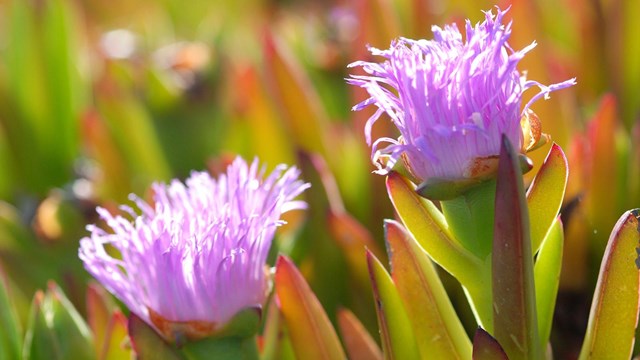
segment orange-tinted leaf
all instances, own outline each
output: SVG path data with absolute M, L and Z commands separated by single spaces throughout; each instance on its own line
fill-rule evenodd
M 284 256 L 280 256 L 277 261 L 275 279 L 275 289 L 281 312 L 285 320 L 296 356 L 300 359 L 344 359 L 345 355 L 337 335 L 321 305 L 300 273 L 292 262 Z
M 320 153 L 326 155 L 328 150 L 325 138 L 325 129 L 328 123 L 328 116 L 325 112 L 320 99 L 313 86 L 310 79 L 306 76 L 301 67 L 296 61 L 282 38 L 268 30 L 265 35 L 264 44 L 266 75 L 270 92 L 274 97 L 294 140 L 302 148 L 308 151 Z
M 349 359 L 354 360 L 370 360 L 382 359 L 382 352 L 371 336 L 351 311 L 344 309 L 340 309 L 337 316 L 340 332 L 342 336 Z
M 471 355 L 471 344 L 463 327 L 454 309 L 431 261 L 426 253 L 401 225 L 393 221 L 385 221 L 385 231 L 392 272 L 392 278 L 405 307 L 415 335 L 418 347 L 423 358 L 429 358 L 468 359 Z
M 415 336 L 412 329 L 411 324 L 399 294 L 391 278 L 381 263 L 371 252 L 366 251 L 367 261 L 370 273 L 381 339 L 383 352 L 386 359 L 418 359 L 420 354 L 416 342 Z

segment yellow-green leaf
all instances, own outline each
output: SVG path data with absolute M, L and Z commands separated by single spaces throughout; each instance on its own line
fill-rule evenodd
M 568 164 L 564 153 L 560 146 L 553 144 L 544 162 L 533 181 L 527 192 L 527 200 L 530 219 L 530 225 L 532 249 L 534 254 L 539 250 L 542 242 L 557 216 L 563 201 L 568 178 Z
M 591 359 L 627 359 L 631 357 L 640 306 L 640 294 L 639 290 L 640 274 L 637 265 L 638 254 L 636 250 L 640 242 L 640 213 L 637 209 L 625 213 L 618 221 L 613 230 L 609 239 L 600 268 L 600 272 L 592 303 L 586 335 L 580 355 L 580 360 Z
M 420 355 L 410 321 L 398 292 L 390 276 L 380 262 L 371 252 L 367 251 L 367 261 L 371 278 L 382 344 L 382 347 L 385 359 L 419 359 Z
M 386 241 L 390 257 L 391 273 L 393 281 L 399 293 L 410 320 L 422 358 L 468 359 L 472 353 L 471 343 L 453 307 L 432 263 L 428 256 L 415 240 L 399 223 L 390 220 L 385 222 Z

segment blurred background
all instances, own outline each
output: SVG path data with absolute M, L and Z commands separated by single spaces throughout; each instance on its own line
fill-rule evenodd
M 518 50 L 535 40 L 539 44 L 519 65 L 529 78 L 548 84 L 577 76 L 577 86 L 553 94 L 550 100 L 537 102 L 533 107 L 543 124 L 543 129 L 566 151 L 570 162 L 570 178 L 562 216 L 566 236 L 562 277 L 553 337 L 559 358 L 568 357 L 580 347 L 602 252 L 616 219 L 627 209 L 640 206 L 640 22 L 640 1 L 630 0 L 516 0 L 512 1 L 442 0 L 355 0 L 351 1 L 239 0 L 158 0 L 0 0 L 0 267 L 24 324 L 34 292 L 45 287 L 48 279 L 57 281 L 82 314 L 85 310 L 85 289 L 89 279 L 77 257 L 78 240 L 86 234 L 85 225 L 96 221 L 96 204 L 117 211 L 130 192 L 149 197 L 148 186 L 153 182 L 185 177 L 193 170 L 221 171 L 234 154 L 259 158 L 271 169 L 278 163 L 297 164 L 313 187 L 305 194 L 310 210 L 288 216 L 289 225 L 281 229 L 273 253 L 286 252 L 295 260 L 332 318 L 339 307 L 351 308 L 374 335 L 376 322 L 364 256 L 364 245 L 384 258 L 382 219 L 394 217 L 382 177 L 374 175 L 362 129 L 370 113 L 349 110 L 366 96 L 362 90 L 345 85 L 349 62 L 372 59 L 365 45 L 386 48 L 395 37 L 431 38 L 431 25 L 482 21 L 482 10 L 512 6 L 508 16 L 513 19 L 512 47 Z M 459 286 L 442 274 L 470 329 L 476 329 Z M 549 149 L 548 145 L 530 154 L 539 167 Z M 378 134 L 395 135 L 390 125 L 379 122 L 374 130 Z

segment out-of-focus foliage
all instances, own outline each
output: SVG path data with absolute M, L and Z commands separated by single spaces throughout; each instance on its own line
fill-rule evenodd
M 385 264 L 383 219 L 395 217 L 382 177 L 373 175 L 362 127 L 370 114 L 349 112 L 351 106 L 366 97 L 362 91 L 344 84 L 349 62 L 368 58 L 367 44 L 384 49 L 396 36 L 430 37 L 430 26 L 468 18 L 479 22 L 482 9 L 491 9 L 495 1 L 449 0 L 422 0 L 293 1 L 279 0 L 206 1 L 0 0 L 0 262 L 17 320 L 19 339 L 49 311 L 62 314 L 65 324 L 84 336 L 86 331 L 59 288 L 51 285 L 46 293 L 36 293 L 54 279 L 90 326 L 97 358 L 115 358 L 129 353 L 130 345 L 121 343 L 125 317 L 92 295 L 85 299 L 88 278 L 77 257 L 78 240 L 85 234 L 84 226 L 95 221 L 95 205 L 112 209 L 132 192 L 144 196 L 151 182 L 186 176 L 193 168 L 219 171 L 232 153 L 259 157 L 271 167 L 281 162 L 298 164 L 313 186 L 305 196 L 311 207 L 305 216 L 291 215 L 279 234 L 276 250 L 291 255 L 335 326 L 339 307 L 350 308 L 370 334 L 376 334 L 376 317 L 364 248 L 370 249 L 370 265 L 375 257 Z M 539 45 L 520 64 L 530 77 L 547 84 L 576 76 L 578 85 L 534 106 L 546 132 L 567 151 L 570 173 L 562 213 L 565 236 L 559 294 L 551 340 L 559 358 L 578 354 L 586 330 L 590 300 L 610 230 L 624 210 L 640 205 L 640 63 L 640 1 L 535 0 L 525 1 L 500 1 L 514 21 L 511 46 L 517 50 L 535 39 Z M 460 314 L 468 313 L 458 284 L 445 276 L 443 282 Z M 296 345 L 287 343 L 272 351 L 285 359 Z M 278 336 L 284 327 L 282 318 L 279 325 L 266 329 L 262 336 Z M 547 148 L 531 153 L 537 169 L 543 162 Z M 476 331 L 473 319 L 459 315 L 469 333 Z M 0 339 L 20 347 L 9 334 L 0 328 Z M 379 122 L 373 133 L 390 134 L 392 130 Z M 12 320 L 13 312 L 0 308 L 1 321 Z M 376 270 L 380 281 L 389 281 L 381 267 Z M 57 335 L 57 328 L 42 324 L 47 331 Z M 541 241 L 533 223 L 533 241 Z M 108 324 L 109 330 L 99 334 L 100 324 Z M 488 344 L 489 340 L 481 334 L 477 341 Z M 33 350 L 39 342 L 30 339 Z

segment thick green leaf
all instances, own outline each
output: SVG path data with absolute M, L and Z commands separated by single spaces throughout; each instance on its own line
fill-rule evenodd
M 473 349 L 472 360 L 510 360 L 498 342 L 488 333 L 483 328 L 478 328 L 474 336 L 473 343 Z
M 561 147 L 554 143 L 551 148 L 542 166 L 536 175 L 530 187 L 527 192 L 527 199 L 530 221 L 530 225 L 532 249 L 534 254 L 539 250 L 542 242 L 557 216 L 563 201 L 568 178 L 568 165 L 567 160 Z
M 367 251 L 367 261 L 371 278 L 382 344 L 382 348 L 385 359 L 416 359 L 420 358 L 420 353 L 416 343 L 416 339 L 410 321 L 399 294 L 391 278 L 381 263 L 371 252 Z
M 627 359 L 631 357 L 640 306 L 640 275 L 637 249 L 640 242 L 640 213 L 637 209 L 625 213 L 618 221 L 613 230 L 609 239 L 600 268 L 600 272 L 592 303 L 586 335 L 580 355 L 580 359 L 595 359 L 612 358 Z
M 392 172 L 387 178 L 386 183 L 389 196 L 403 224 L 432 259 L 460 281 L 466 291 L 473 312 L 479 324 L 488 329 L 492 329 L 492 307 L 491 292 L 487 291 L 491 282 L 489 268 L 486 264 L 487 260 L 482 261 L 456 241 L 450 231 L 443 215 L 431 201 L 423 198 L 416 193 L 414 185 L 407 179 L 398 173 Z
M 89 328 L 80 315 L 55 283 L 49 282 L 47 293 L 37 292 L 33 301 L 27 333 L 24 344 L 23 359 L 63 359 L 74 358 L 91 359 L 95 358 L 95 354 L 92 337 Z
M 534 268 L 535 286 L 540 345 L 544 349 L 547 345 L 551 333 L 553 317 L 560 279 L 560 275 L 562 266 L 562 261 L 564 238 L 562 223 L 559 218 L 556 218 L 542 243 Z
M 0 354 L 0 360 L 8 360 L 20 358 L 21 348 L 21 328 L 13 303 L 12 303 L 4 273 L 0 270 Z
M 412 326 L 422 358 L 429 358 L 468 359 L 471 355 L 472 350 L 471 343 L 453 307 L 432 263 L 428 256 L 420 246 L 398 222 L 387 220 L 385 224 L 386 241 L 390 257 L 391 273 L 393 281 L 402 300 Z
M 128 328 L 131 344 L 139 360 L 178 360 L 182 358 L 171 346 L 162 339 L 158 333 L 145 322 L 135 314 L 131 313 L 128 320 Z
M 321 305 L 292 261 L 281 255 L 276 262 L 275 289 L 280 310 L 284 317 L 296 356 L 300 359 L 344 359 L 345 355 L 337 335 Z
M 383 358 L 382 353 L 375 341 L 352 312 L 346 309 L 339 309 L 337 317 L 338 323 L 341 335 L 344 342 L 346 351 L 349 359 L 354 360 L 380 360 Z
M 533 260 L 530 239 L 528 214 L 521 171 L 518 165 L 517 154 L 507 137 L 503 135 L 500 156 L 496 189 L 494 235 L 492 261 L 493 325 L 493 334 L 509 356 L 514 359 L 538 359 L 542 355 L 538 335 L 533 268 Z
M 472 276 L 481 270 L 481 262 L 471 253 L 454 240 L 442 214 L 432 202 L 419 196 L 415 191 L 415 186 L 407 179 L 392 171 L 387 178 L 387 190 L 391 200 L 402 222 L 433 260 L 458 279 L 461 283 L 466 284 L 472 282 Z

